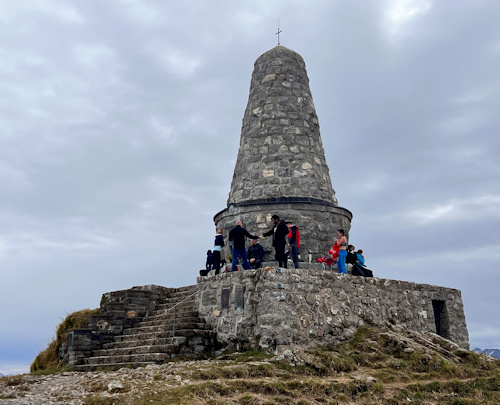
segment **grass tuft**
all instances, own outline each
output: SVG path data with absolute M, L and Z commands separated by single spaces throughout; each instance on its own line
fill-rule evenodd
M 57 372 L 55 370 L 61 371 L 61 367 L 63 362 L 59 357 L 59 347 L 63 342 L 67 342 L 68 334 L 71 329 L 87 328 L 88 326 L 90 316 L 100 313 L 100 309 L 91 310 L 85 309 L 68 315 L 57 327 L 55 338 L 51 341 L 46 349 L 37 355 L 30 367 L 30 372 L 32 373 L 39 372 L 43 370 L 53 370 L 49 373 Z

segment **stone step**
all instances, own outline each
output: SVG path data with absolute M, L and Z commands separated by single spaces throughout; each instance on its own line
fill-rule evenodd
M 191 302 L 195 299 L 195 295 L 182 295 L 182 296 L 162 297 L 163 298 L 158 301 L 158 304 L 171 304 L 171 305 L 180 303 L 185 302 Z
M 155 320 L 158 318 L 165 319 L 174 318 L 174 311 L 163 311 L 165 310 L 159 311 L 156 310 L 151 312 L 151 314 L 143 318 L 143 321 L 148 321 Z M 189 318 L 195 318 L 199 317 L 198 312 L 190 308 L 191 309 L 176 309 L 175 314 L 176 319 L 188 317 Z
M 82 372 L 87 372 L 99 370 L 113 369 L 117 370 L 121 368 L 140 367 L 144 367 L 151 364 L 155 363 L 148 361 L 144 362 L 114 363 L 110 363 L 98 365 L 92 364 L 84 364 L 80 365 L 72 366 L 72 370 Z
M 137 333 L 125 335 L 119 335 L 115 337 L 115 342 L 134 341 L 140 341 L 148 339 L 170 338 L 174 337 L 189 337 L 197 335 L 203 335 L 203 334 L 208 336 L 216 333 L 210 329 L 203 328 L 201 329 L 175 329 L 175 336 L 173 334 L 173 330 L 163 330 Z
M 163 344 L 147 345 L 143 345 L 143 342 L 136 342 L 136 345 L 124 347 L 105 349 L 96 350 L 92 353 L 94 357 L 111 357 L 118 356 L 133 355 L 155 353 L 175 353 L 179 348 L 179 344 Z
M 147 320 L 143 320 L 134 327 L 160 326 L 171 327 L 174 323 L 174 317 L 159 317 L 152 319 L 148 317 Z M 177 317 L 175 320 L 176 325 L 180 324 L 203 323 L 198 317 Z
M 154 316 L 166 314 L 174 314 L 174 310 L 176 314 L 188 313 L 191 312 L 196 312 L 195 308 L 194 307 L 194 303 L 183 303 L 174 308 L 175 307 L 167 305 L 160 304 L 152 311 L 147 315 L 149 316 Z
M 115 336 L 115 342 L 135 341 L 138 340 L 153 339 L 162 337 L 161 335 L 165 333 L 165 331 L 163 330 L 156 330 L 156 331 L 137 333 L 133 333 L 125 335 L 119 335 Z
M 168 359 L 172 358 L 173 351 L 172 353 L 154 353 L 132 354 L 116 356 L 98 356 L 92 357 L 85 359 L 87 365 L 93 365 L 98 366 L 101 365 L 108 365 L 120 363 L 128 364 L 139 363 L 155 363 L 162 362 Z
M 193 288 L 195 289 L 190 290 L 175 292 L 168 292 L 164 295 L 162 297 L 162 301 L 166 301 L 171 302 L 175 300 L 177 301 L 181 301 L 181 300 L 190 298 L 190 296 L 195 294 L 197 288 Z
M 171 288 L 166 291 L 164 295 L 167 297 L 175 296 L 180 295 L 188 295 L 192 294 L 197 291 L 198 286 L 196 284 L 190 286 L 178 288 Z
M 133 346 L 146 345 L 155 345 L 176 344 L 178 345 L 186 343 L 187 338 L 183 336 L 170 337 L 164 338 L 158 337 L 143 339 L 139 341 L 132 339 L 133 335 L 127 335 L 131 339 L 125 340 L 117 341 L 110 343 L 103 344 L 102 348 L 104 349 L 121 348 Z
M 129 353 L 131 354 L 136 353 L 135 348 L 137 347 L 141 347 L 140 352 L 153 352 L 155 347 L 162 347 L 173 346 L 182 348 L 181 350 L 185 351 L 187 347 L 200 344 L 203 345 L 212 345 L 215 337 L 215 332 L 210 330 L 189 330 L 180 332 L 185 336 L 165 337 L 157 337 L 146 339 L 132 340 L 103 345 L 103 348 L 93 352 L 93 356 L 110 356 L 118 353 L 125 354 Z M 123 350 L 119 352 L 114 352 L 114 350 Z M 153 349 L 147 349 L 144 347 L 150 347 Z M 161 348 L 160 352 L 165 351 Z
M 122 336 L 131 335 L 135 335 L 143 333 L 168 332 L 173 330 L 173 325 L 158 324 L 160 325 L 140 326 L 122 330 L 124 331 Z M 176 331 L 180 330 L 193 329 L 205 329 L 205 323 L 199 322 L 176 322 L 175 327 Z
M 192 297 L 187 297 L 173 298 L 167 299 L 165 298 L 158 302 L 157 303 L 157 308 L 170 307 L 174 306 L 175 305 L 179 306 L 194 305 L 195 300 L 195 296 L 190 296 Z
M 158 303 L 158 305 L 167 305 L 172 306 L 177 304 L 181 305 L 185 303 L 193 303 L 195 300 L 195 296 L 188 296 L 184 297 L 175 297 L 165 298 L 161 299 Z

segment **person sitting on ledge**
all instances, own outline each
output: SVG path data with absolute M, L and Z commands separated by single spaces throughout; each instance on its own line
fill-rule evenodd
M 348 245 L 347 249 L 346 264 L 350 264 L 353 266 L 355 265 L 357 260 L 356 256 L 355 247 L 352 245 Z
M 356 269 L 362 276 L 366 276 L 364 269 L 366 266 L 365 264 L 365 260 L 363 254 L 363 252 L 360 248 L 356 253 L 356 263 L 354 266 L 353 270 Z
M 208 250 L 207 253 L 206 265 L 205 269 L 199 270 L 200 276 L 206 277 L 208 274 L 214 268 L 214 258 L 213 254 L 211 250 Z
M 352 272 L 353 275 L 360 275 L 366 277 L 373 277 L 373 273 L 370 269 L 366 268 L 365 259 L 363 253 L 363 252 L 360 248 L 356 253 L 356 264 L 354 264 Z
M 247 254 L 248 260 L 251 268 L 256 269 L 260 267 L 264 254 L 264 250 L 262 246 L 258 243 L 257 239 L 251 239 L 251 245 L 248 249 Z

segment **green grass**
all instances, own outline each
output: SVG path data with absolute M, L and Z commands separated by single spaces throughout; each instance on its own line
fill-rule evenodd
M 58 354 L 60 345 L 64 342 L 67 342 L 68 334 L 71 329 L 88 328 L 89 318 L 93 315 L 97 314 L 101 311 L 98 309 L 93 310 L 85 309 L 68 315 L 58 326 L 56 331 L 56 335 L 47 348 L 39 354 L 37 356 L 30 367 L 30 372 L 34 373 L 42 370 L 46 370 L 61 367 L 61 363 Z

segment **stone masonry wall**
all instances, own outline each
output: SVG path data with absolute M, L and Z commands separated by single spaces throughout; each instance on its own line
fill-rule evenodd
M 320 136 L 319 123 L 309 86 L 309 82 L 303 58 L 295 52 L 282 46 L 277 46 L 260 56 L 255 63 L 251 81 L 249 97 L 242 124 L 241 141 L 228 200 L 228 205 L 257 199 L 287 197 L 309 197 L 337 204 Z
M 410 282 L 372 278 L 345 276 L 326 271 L 296 269 L 288 270 L 275 269 L 268 271 L 261 269 L 198 278 L 199 287 L 209 284 L 197 297 L 198 313 L 216 330 L 218 342 L 241 347 L 252 347 L 271 348 L 292 343 L 306 346 L 315 342 L 332 343 L 352 337 L 357 328 L 364 325 L 380 326 L 395 325 L 418 332 L 437 332 L 435 310 L 440 307 L 440 334 L 464 348 L 469 348 L 469 340 L 460 290 Z

